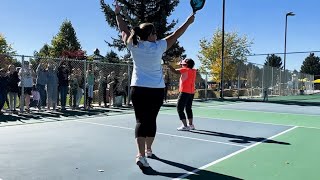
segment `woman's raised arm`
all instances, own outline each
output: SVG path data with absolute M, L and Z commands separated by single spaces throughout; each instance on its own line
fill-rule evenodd
M 186 30 L 189 26 L 191 24 L 194 22 L 195 16 L 194 17 L 195 13 L 191 14 L 183 25 L 178 28 L 175 32 L 165 38 L 165 39 L 167 42 L 167 51 L 177 40 Z
M 123 19 L 120 13 L 120 7 L 117 1 L 116 3 L 115 12 L 117 24 L 120 31 L 122 35 L 122 39 L 126 45 L 127 41 L 127 40 L 130 35 L 130 32 L 126 23 Z

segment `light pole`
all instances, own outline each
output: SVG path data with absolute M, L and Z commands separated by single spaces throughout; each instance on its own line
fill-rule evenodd
M 287 22 L 288 16 L 294 16 L 296 15 L 292 12 L 288 12 L 287 14 L 286 12 L 285 27 L 285 36 L 284 51 L 284 67 L 283 65 L 284 69 L 284 81 L 286 81 L 286 49 L 287 33 Z
M 224 37 L 225 29 L 224 31 L 225 13 L 225 0 L 223 0 L 223 7 L 222 22 L 222 48 L 221 52 L 222 50 L 221 61 L 221 80 L 220 84 L 221 88 L 220 97 L 222 100 L 224 97 L 223 93 L 224 89 L 224 77 L 223 79 L 224 75 Z

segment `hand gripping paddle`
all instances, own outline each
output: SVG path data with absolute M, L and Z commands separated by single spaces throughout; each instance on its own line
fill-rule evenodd
M 197 11 L 202 9 L 205 3 L 205 0 L 190 0 L 190 4 L 193 10 L 193 14 L 194 13 Z

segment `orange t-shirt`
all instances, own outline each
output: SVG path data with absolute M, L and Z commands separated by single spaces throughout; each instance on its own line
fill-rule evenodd
M 180 71 L 181 75 L 179 85 L 179 92 L 181 92 L 193 94 L 195 93 L 195 87 L 196 73 L 196 69 L 184 68 L 180 68 L 182 69 L 177 69 Z

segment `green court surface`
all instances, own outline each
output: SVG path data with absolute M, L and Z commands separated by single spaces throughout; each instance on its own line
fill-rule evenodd
M 275 144 L 263 143 L 229 158 L 205 169 L 205 170 L 241 179 L 256 180 L 299 180 L 303 179 L 314 180 L 319 179 L 319 169 L 318 164 L 320 160 L 318 154 L 320 150 L 320 130 L 303 128 L 297 128 L 274 139 L 274 140 L 287 142 L 291 144 L 290 146 L 280 146 Z M 193 175 L 188 177 L 188 179 L 213 179 L 205 174 L 198 175 Z
M 224 109 L 222 105 L 214 102 L 210 103 L 206 103 L 208 107 L 200 106 L 199 107 L 197 101 L 193 107 L 196 125 L 196 117 L 203 117 L 213 119 L 218 119 L 228 121 L 240 121 L 293 126 L 289 130 L 269 138 L 271 139 L 291 144 L 287 146 L 282 146 L 277 144 L 263 143 L 257 143 L 247 148 L 238 151 L 228 156 L 203 166 L 194 171 L 192 175 L 187 175 L 179 178 L 196 180 L 205 179 L 222 179 L 213 174 L 222 174 L 225 179 L 236 180 L 240 179 L 253 180 L 299 180 L 303 179 L 310 180 L 318 180 L 320 175 L 318 164 L 320 161 L 319 151 L 320 153 L 320 113 L 312 115 L 307 114 L 281 113 L 278 108 L 276 112 L 270 112 L 243 110 L 232 110 Z M 177 112 L 173 109 L 169 110 L 165 109 L 162 113 L 172 114 Z M 309 107 L 291 106 L 295 109 Z M 316 108 L 320 112 L 320 107 L 311 107 Z M 237 105 L 232 102 L 230 105 Z M 206 172 L 215 172 L 213 173 L 204 173 Z M 237 106 L 241 106 L 241 102 Z M 264 106 L 263 102 L 260 106 Z
M 283 113 L 265 112 L 251 111 L 233 110 L 206 108 L 200 108 L 194 107 L 194 115 L 196 116 L 210 118 L 228 120 L 244 121 L 251 122 L 268 123 L 280 125 L 285 125 L 300 126 L 314 128 L 320 128 L 320 116 L 315 115 L 297 114 Z M 163 112 L 172 114 L 176 113 L 176 109 L 170 109 Z

